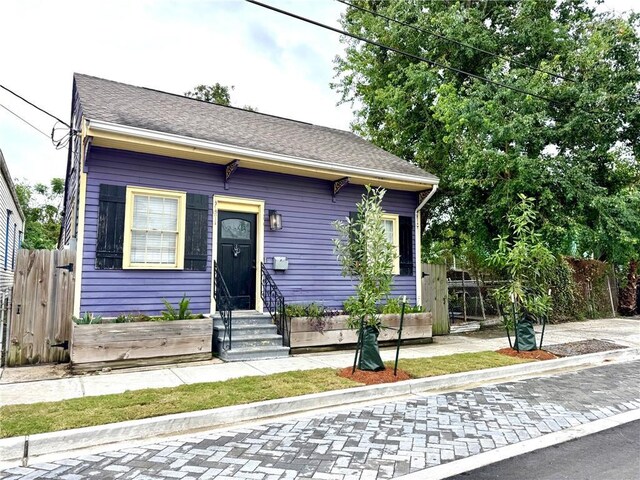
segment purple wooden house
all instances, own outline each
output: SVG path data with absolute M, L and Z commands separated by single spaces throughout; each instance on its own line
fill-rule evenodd
M 77 248 L 75 316 L 88 312 L 108 317 L 131 311 L 155 314 L 164 309 L 163 298 L 175 304 L 186 294 L 193 312 L 219 315 L 233 307 L 234 321 L 241 317 L 251 324 L 246 311 L 275 314 L 282 303 L 319 302 L 329 308 L 342 308 L 343 301 L 354 292 L 351 280 L 343 278 L 331 244 L 335 233 L 332 222 L 349 216 L 364 191 L 365 184 L 387 188 L 383 204 L 389 238 L 397 248 L 393 295 L 406 295 L 411 303 L 420 303 L 420 210 L 439 182 L 436 177 L 350 133 L 236 108 L 207 103 L 177 95 L 78 74 L 74 78 L 72 107 L 73 125 L 80 133 L 70 147 L 62 244 Z

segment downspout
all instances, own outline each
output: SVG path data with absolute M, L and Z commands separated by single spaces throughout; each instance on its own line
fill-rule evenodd
M 421 226 L 420 211 L 436 192 L 438 188 L 438 184 L 433 184 L 431 191 L 416 208 L 414 213 L 415 235 L 416 240 L 415 245 L 416 285 L 416 305 L 422 305 L 421 291 L 422 289 L 421 260 Z

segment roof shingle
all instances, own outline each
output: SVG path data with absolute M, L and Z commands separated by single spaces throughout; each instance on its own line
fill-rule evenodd
M 84 116 L 90 120 L 96 120 L 172 134 L 265 152 L 285 155 L 312 160 L 323 163 L 376 170 L 380 172 L 409 175 L 437 183 L 437 178 L 418 167 L 377 147 L 353 133 L 255 112 L 205 102 L 182 96 L 75 73 L 74 78 Z

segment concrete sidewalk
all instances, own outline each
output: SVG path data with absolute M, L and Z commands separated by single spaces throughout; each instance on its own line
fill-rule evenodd
M 117 393 L 148 388 L 172 387 L 186 384 L 219 381 L 246 376 L 266 375 L 286 371 L 345 367 L 353 363 L 353 350 L 344 351 L 295 355 L 288 358 L 245 362 L 223 363 L 216 359 L 209 362 L 175 365 L 135 371 L 117 371 L 90 375 L 59 377 L 65 371 L 60 367 L 46 366 L 5 369 L 0 378 L 0 405 L 22 404 Z M 607 340 L 623 346 L 640 347 L 640 319 L 614 318 L 546 326 L 544 345 L 548 345 L 591 339 Z M 495 350 L 509 346 L 504 333 L 498 330 L 468 334 L 434 337 L 433 344 L 402 347 L 400 358 L 421 358 L 459 353 Z M 382 350 L 383 360 L 393 360 L 396 349 L 391 348 Z

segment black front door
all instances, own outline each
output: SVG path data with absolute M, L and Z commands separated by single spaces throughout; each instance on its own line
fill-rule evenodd
M 255 309 L 256 273 L 256 215 L 249 213 L 241 213 L 225 211 L 218 211 L 218 244 L 217 261 L 220 272 L 227 286 L 233 301 L 233 308 L 241 310 L 248 309 Z

